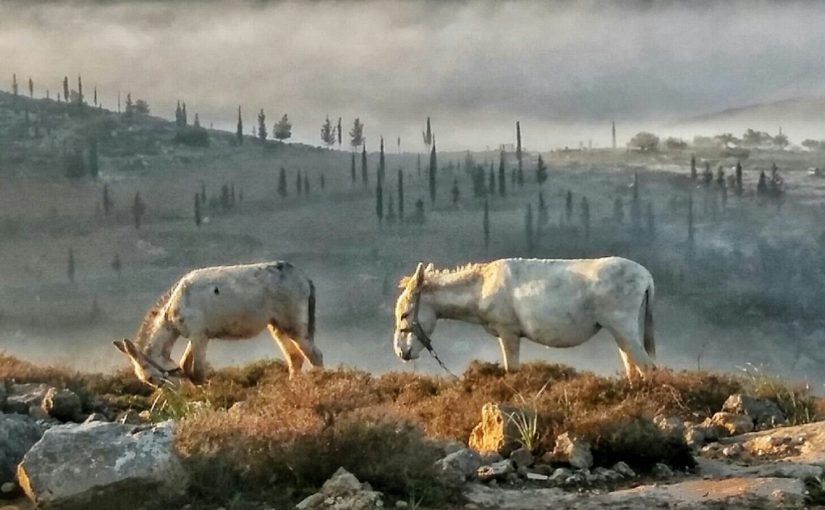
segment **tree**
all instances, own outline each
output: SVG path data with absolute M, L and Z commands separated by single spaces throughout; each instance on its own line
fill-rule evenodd
M 69 102 L 70 98 L 68 81 L 68 77 L 64 75 L 63 84 L 63 95 L 64 101 Z
M 84 104 L 84 99 L 81 75 L 78 75 L 78 86 L 77 101 L 78 105 L 82 110 L 82 108 Z
M 351 147 L 356 148 L 365 144 L 364 131 L 364 125 L 359 118 L 355 118 L 353 122 L 353 127 L 349 130 L 350 143 Z
M 362 181 L 364 188 L 368 188 L 368 165 L 366 147 L 365 149 L 365 142 L 362 146 L 361 161 L 361 173 Z
M 287 181 L 286 173 L 285 169 L 282 167 L 280 168 L 279 177 L 277 191 L 278 195 L 282 198 L 286 198 L 288 196 Z
M 490 229 L 489 206 L 488 201 L 486 198 L 484 204 L 483 224 L 483 228 L 485 248 L 489 248 L 490 234 Z
M 492 162 L 490 162 L 488 182 L 488 192 L 489 196 L 495 195 L 496 191 L 496 181 L 494 169 L 494 166 Z
M 654 152 L 658 150 L 659 144 L 659 138 L 655 135 L 651 133 L 642 131 L 636 134 L 627 145 L 633 150 L 637 150 L 640 152 Z
M 273 130 L 273 136 L 278 140 L 283 141 L 291 138 L 291 131 L 292 125 L 288 118 L 288 115 L 285 113 L 280 120 L 274 125 Z
M 196 227 L 200 228 L 202 220 L 201 215 L 201 210 L 200 195 L 197 193 L 195 193 L 194 200 L 194 219 Z
M 417 155 L 417 178 L 420 179 L 421 177 L 421 171 L 422 167 L 421 162 L 421 155 L 419 152 Z
M 355 152 L 351 152 L 351 179 L 353 186 L 354 186 L 357 180 L 356 169 L 356 161 Z
M 433 133 L 432 133 L 430 117 L 427 117 L 426 126 L 425 131 L 422 132 L 423 141 L 426 148 L 429 149 L 434 142 L 433 137 Z
M 380 143 L 379 162 L 377 172 L 377 176 L 379 183 L 383 184 L 385 177 L 385 163 L 384 142 L 383 135 L 380 138 Z
M 96 84 L 93 89 L 93 102 L 95 106 L 99 106 L 98 103 L 98 97 Z
M 181 101 L 177 101 L 175 112 L 175 121 L 176 127 L 180 128 L 183 127 L 182 118 L 182 110 L 180 102 Z
M 757 195 L 763 196 L 767 194 L 768 187 L 767 186 L 767 177 L 763 169 L 760 174 L 757 186 Z
M 532 253 L 534 249 L 535 234 L 533 222 L 532 204 L 528 203 L 525 215 L 525 235 L 527 252 Z
M 501 197 L 506 197 L 506 185 L 505 162 L 505 154 L 503 150 L 500 153 L 499 170 L 498 168 L 499 178 L 498 186 L 499 188 L 499 193 Z
M 400 167 L 398 171 L 397 184 L 398 201 L 399 219 L 402 224 L 404 221 L 404 172 Z
M 670 137 L 665 140 L 665 145 L 668 150 L 683 150 L 687 148 L 687 143 L 681 139 L 679 139 L 672 137 Z
M 328 115 L 327 116 L 325 122 L 322 124 L 320 132 L 321 140 L 328 148 L 334 145 L 336 140 L 334 129 Z
M 261 109 L 258 115 L 258 138 L 262 141 L 266 141 L 268 135 L 265 120 L 266 122 L 265 114 L 263 109 Z
M 379 225 L 383 222 L 383 189 L 381 181 L 379 179 L 376 185 L 376 215 L 378 219 Z
M 705 162 L 705 168 L 703 174 L 703 184 L 705 188 L 709 188 L 711 183 L 713 179 L 713 174 L 711 170 L 710 171 L 710 166 L 709 162 Z
M 617 225 L 622 225 L 624 221 L 624 206 L 622 198 L 619 196 L 617 196 L 614 201 L 613 212 L 613 220 Z
M 543 191 L 539 191 L 538 198 L 538 214 L 536 228 L 537 232 L 546 226 L 549 220 L 549 211 L 543 195 Z
M 695 155 L 692 155 L 691 158 L 691 174 L 690 172 L 691 181 L 695 182 L 696 181 L 698 176 L 697 172 L 696 161 Z
M 737 196 L 742 196 L 743 192 L 742 171 L 742 166 L 740 161 L 737 162 L 735 173 L 736 192 Z
M 135 228 L 138 229 L 141 227 L 143 217 L 146 211 L 146 206 L 141 197 L 139 192 L 137 192 L 134 198 L 132 209 L 132 212 Z
M 239 146 L 243 144 L 243 126 L 241 106 L 239 104 L 238 111 L 238 116 L 236 132 L 236 140 Z
M 102 195 L 102 203 L 104 215 L 109 216 L 114 207 L 113 201 L 110 196 L 108 185 L 104 184 Z
M 694 229 L 693 206 L 693 196 L 691 192 L 688 196 L 688 216 L 687 220 L 688 232 L 688 255 L 692 255 L 694 242 Z
M 537 177 L 537 182 L 541 185 L 547 180 L 548 176 L 546 164 L 545 164 L 541 155 L 539 153 L 536 173 Z
M 517 176 L 517 180 L 519 187 L 522 187 L 524 183 L 523 167 L 522 154 L 522 143 L 520 126 L 520 122 L 517 121 L 516 125 L 517 129 L 517 147 L 516 154 L 518 165 Z
M 75 276 L 76 270 L 75 263 L 75 259 L 72 248 L 69 248 L 68 254 L 67 267 L 67 276 L 70 283 L 75 283 Z
M 590 239 L 590 212 L 589 203 L 587 197 L 583 197 L 581 203 L 581 220 L 584 231 L 585 239 Z
M 92 178 L 97 178 L 99 173 L 98 148 L 98 143 L 97 138 L 93 136 L 89 142 L 89 163 L 88 167 L 89 169 L 89 173 Z
M 32 78 L 30 77 L 28 80 L 28 87 L 30 95 L 30 98 L 33 99 L 33 90 L 34 86 Z
M 16 98 L 18 95 L 19 88 L 16 76 L 16 73 L 13 73 L 12 89 L 13 95 Z
M 772 141 L 775 146 L 781 150 L 783 150 L 789 145 L 789 141 L 788 137 L 780 131 L 780 133 L 773 137 Z
M 337 139 L 339 148 L 339 150 L 342 144 L 342 118 L 340 117 L 338 118 L 337 129 Z
M 572 191 L 568 190 L 565 197 L 565 216 L 566 224 L 570 224 L 572 220 L 573 206 L 573 198 Z
M 430 155 L 429 176 L 429 191 L 432 205 L 434 205 L 436 197 L 437 173 L 438 169 L 437 165 L 436 144 L 434 138 L 432 140 L 432 146 Z M 429 125 L 429 117 L 428 119 L 428 127 Z
M 457 178 L 454 178 L 454 182 L 451 190 L 452 200 L 453 206 L 457 207 L 459 198 L 460 196 L 460 191 Z
M 195 113 L 193 125 L 194 128 L 201 128 L 201 126 L 198 113 Z

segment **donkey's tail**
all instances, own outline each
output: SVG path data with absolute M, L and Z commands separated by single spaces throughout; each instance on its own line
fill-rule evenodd
M 655 358 L 654 320 L 653 315 L 653 303 L 655 291 L 653 282 L 651 278 L 650 283 L 646 290 L 643 304 L 644 308 L 644 332 L 643 330 L 644 346 L 645 350 L 651 358 Z
M 315 287 L 313 281 L 308 279 L 309 286 L 310 290 L 308 300 L 308 327 L 307 334 L 310 341 L 314 340 L 315 331 L 316 313 L 316 304 Z

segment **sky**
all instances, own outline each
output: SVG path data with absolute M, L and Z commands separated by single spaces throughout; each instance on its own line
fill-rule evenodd
M 82 74 L 87 95 L 96 84 L 105 107 L 116 108 L 117 91 L 147 100 L 154 114 L 173 119 L 176 100 L 186 101 L 190 115 L 198 111 L 204 124 L 233 130 L 237 107 L 241 104 L 249 127 L 262 107 L 269 127 L 285 112 L 293 120 L 295 140 L 318 145 L 320 125 L 327 115 L 349 126 L 357 115 L 366 125 L 368 144 L 377 147 L 377 136 L 402 140 L 402 150 L 419 152 L 425 118 L 431 115 L 439 149 L 485 149 L 514 141 L 515 121 L 521 121 L 526 148 L 542 150 L 583 142 L 605 147 L 610 141 L 610 121 L 616 119 L 620 142 L 641 129 L 668 131 L 676 120 L 760 102 L 825 96 L 825 3 L 749 1 L 697 2 L 426 1 L 186 2 L 28 2 L 11 0 L 0 3 L 0 67 L 9 88 L 12 72 L 23 82 L 33 77 L 36 96 L 58 93 L 63 76 Z M 762 129 L 775 131 L 775 122 L 767 118 Z

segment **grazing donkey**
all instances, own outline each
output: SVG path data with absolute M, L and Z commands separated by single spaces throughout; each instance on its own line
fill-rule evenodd
M 139 379 L 155 387 L 165 382 L 176 384 L 182 374 L 195 382 L 203 382 L 206 366 L 206 351 L 209 338 L 236 340 L 252 338 L 267 327 L 283 352 L 291 377 L 301 370 L 304 358 L 314 367 L 323 367 L 322 353 L 314 344 L 315 316 L 315 290 L 312 281 L 289 262 L 278 261 L 258 264 L 210 267 L 192 271 L 180 278 L 146 315 L 135 337 L 134 343 L 128 339 L 114 342 L 115 347 L 128 356 Z M 187 338 L 189 343 L 179 365 L 170 358 L 173 346 L 180 335 Z
M 556 259 L 503 259 L 442 272 L 419 263 L 414 275 L 401 280 L 400 287 L 403 291 L 396 304 L 394 346 L 397 356 L 405 361 L 417 358 L 423 347 L 432 352 L 432 343 L 429 336 L 435 328 L 437 319 L 450 319 L 479 324 L 489 333 L 499 338 L 505 370 L 518 370 L 520 339 L 525 338 L 546 346 L 569 347 L 580 345 L 606 327 L 617 343 L 628 378 L 633 379 L 636 371 L 642 376 L 654 367 L 652 358 L 655 354 L 652 307 L 654 296 L 654 283 L 651 274 L 640 264 L 618 257 L 595 259 L 566 260 Z

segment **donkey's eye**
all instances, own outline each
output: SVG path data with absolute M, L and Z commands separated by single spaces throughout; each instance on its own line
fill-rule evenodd
M 405 312 L 401 314 L 400 319 L 402 320 L 406 319 L 409 315 L 409 313 L 407 312 Z

